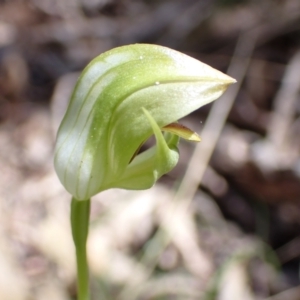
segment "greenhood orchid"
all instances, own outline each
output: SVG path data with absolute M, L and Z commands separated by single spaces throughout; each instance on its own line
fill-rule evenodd
M 191 57 L 165 47 L 145 44 L 136 44 L 116 48 L 102 54 L 96 58 L 87 66 L 78 80 L 65 115 L 58 132 L 55 153 L 55 168 L 59 178 L 66 189 L 78 200 L 84 200 L 108 188 L 143 189 L 150 188 L 159 178 L 175 167 L 179 156 L 177 147 L 179 136 L 196 141 L 198 137 L 190 130 L 177 124 L 178 120 L 222 95 L 229 85 L 236 81 L 232 78 Z M 155 135 L 156 145 L 144 152 L 138 154 L 139 147 L 153 134 Z

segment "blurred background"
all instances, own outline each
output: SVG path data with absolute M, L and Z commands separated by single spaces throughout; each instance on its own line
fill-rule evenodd
M 76 299 L 74 250 L 69 225 L 70 196 L 66 193 L 56 177 L 52 164 L 55 135 L 79 73 L 92 58 L 113 47 L 133 43 L 155 43 L 181 51 L 227 73 L 238 80 L 222 98 L 187 117 L 182 122 L 201 134 L 202 142 L 198 145 L 182 142 L 180 146 L 181 157 L 178 166 L 150 190 L 137 192 L 111 189 L 95 197 L 92 203 L 91 224 L 88 248 L 93 299 L 113 300 L 160 299 L 251 300 L 255 299 L 300 300 L 299 271 L 300 243 L 300 105 L 299 96 L 300 76 L 300 0 L 78 0 L 0 0 L 0 300 L 61 300 Z

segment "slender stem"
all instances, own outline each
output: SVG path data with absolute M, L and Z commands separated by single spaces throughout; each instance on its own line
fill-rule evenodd
M 90 199 L 86 200 L 78 200 L 73 197 L 71 204 L 71 225 L 73 238 L 76 249 L 77 271 L 78 300 L 90 300 L 89 289 L 89 276 L 87 260 L 86 251 L 86 245 L 88 233 L 89 224 L 90 206 Z

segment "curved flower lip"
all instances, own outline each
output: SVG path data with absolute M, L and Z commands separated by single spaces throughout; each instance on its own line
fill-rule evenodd
M 195 132 L 194 132 L 185 126 L 181 124 L 177 123 L 171 123 L 171 124 L 164 126 L 161 130 L 175 134 L 182 138 L 187 139 L 185 140 L 196 142 L 200 142 L 201 140 L 200 136 Z
M 170 148 L 174 146 L 166 137 L 163 141 L 158 133 L 154 131 L 154 123 L 163 130 L 163 127 L 175 122 L 195 110 L 219 97 L 235 80 L 228 76 L 188 56 L 165 47 L 143 44 L 136 44 L 116 48 L 102 54 L 96 58 L 87 66 L 78 80 L 64 118 L 58 132 L 55 153 L 55 168 L 59 178 L 67 190 L 77 199 L 86 199 L 105 189 L 113 187 L 123 187 L 119 182 L 125 182 L 124 175 L 133 170 L 136 162 L 141 160 L 140 155 L 131 160 L 140 144 L 152 134 L 156 133 L 156 139 Z M 153 154 L 144 155 L 139 167 L 143 169 L 142 164 L 161 160 Z M 140 189 L 139 179 L 129 184 L 130 188 Z M 155 182 L 149 180 L 149 187 Z M 160 144 L 155 148 L 158 152 Z

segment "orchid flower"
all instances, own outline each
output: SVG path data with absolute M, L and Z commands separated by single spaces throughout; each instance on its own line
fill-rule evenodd
M 171 49 L 155 45 L 137 44 L 113 49 L 95 58 L 84 70 L 78 80 L 71 97 L 67 111 L 60 126 L 57 136 L 54 164 L 60 181 L 72 195 L 71 210 L 71 228 L 76 251 L 78 282 L 78 300 L 89 300 L 88 268 L 86 250 L 86 243 L 88 235 L 90 204 L 90 198 L 101 191 L 111 188 L 140 189 L 150 188 L 160 177 L 174 168 L 179 159 L 178 142 L 180 137 L 193 141 L 200 141 L 198 135 L 189 129 L 181 125 L 177 121 L 202 106 L 218 98 L 235 80 L 203 63 Z M 144 152 L 139 153 L 140 146 L 153 134 L 157 144 Z
M 67 111 L 58 132 L 55 153 L 55 168 L 59 178 L 66 189 L 78 200 L 88 199 L 99 192 L 110 188 L 141 189 L 149 188 L 162 176 L 175 167 L 179 156 L 177 146 L 178 136 L 197 141 L 197 135 L 185 127 L 176 125 L 178 120 L 222 95 L 229 85 L 236 81 L 232 78 L 191 57 L 162 46 L 143 44 L 136 44 L 116 48 L 98 56 L 83 70 L 72 95 Z M 141 154 L 137 154 L 139 147 L 154 133 L 156 140 L 156 145 Z M 161 131 L 168 132 L 163 135 Z

